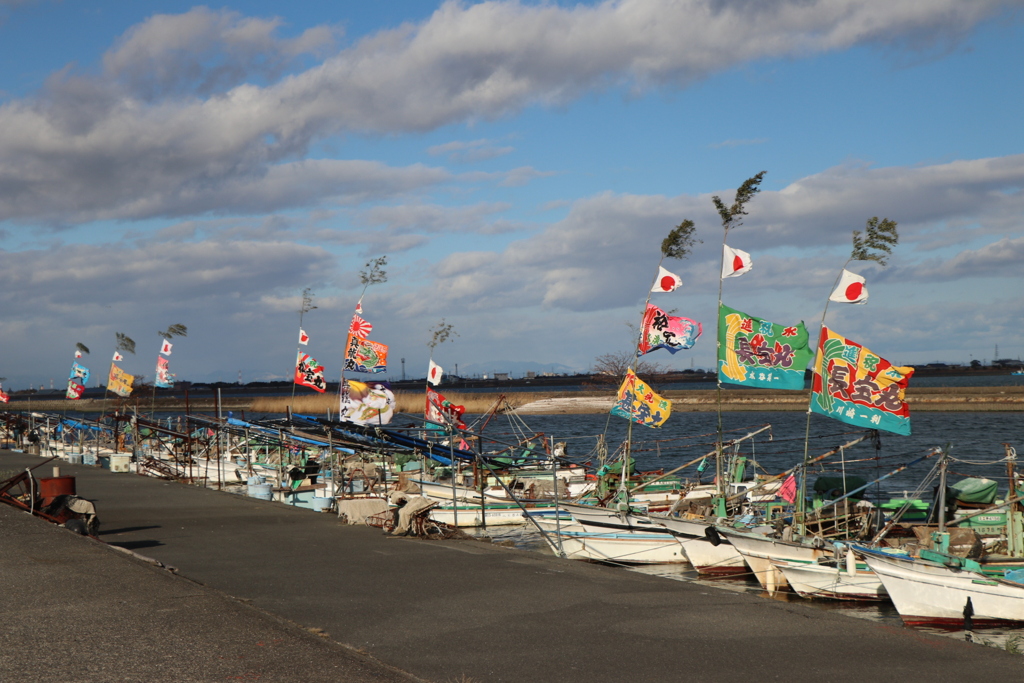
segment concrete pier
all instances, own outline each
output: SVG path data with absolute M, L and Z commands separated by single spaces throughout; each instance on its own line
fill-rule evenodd
M 177 575 L 0 505 L 0 589 L 5 598 L 0 609 L 0 680 L 161 680 L 362 681 L 366 680 L 619 682 L 624 681 L 711 681 L 1016 680 L 1024 671 L 1024 659 L 1002 651 L 788 603 L 472 541 L 431 541 L 383 536 L 378 529 L 338 524 L 336 517 L 144 477 L 61 463 L 61 473 L 77 476 L 78 494 L 95 502 L 102 522 L 99 539 L 176 567 Z M 0 472 L 37 465 L 41 458 L 1 452 Z M 36 472 L 49 477 L 51 463 Z

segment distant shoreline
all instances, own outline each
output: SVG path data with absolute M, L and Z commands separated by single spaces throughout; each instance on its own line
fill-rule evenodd
M 964 387 L 910 388 L 906 393 L 911 412 L 1024 412 L 1024 385 L 998 387 Z M 542 391 L 509 393 L 504 396 L 516 412 L 523 414 L 594 414 L 607 412 L 614 401 L 615 388 L 609 385 L 606 389 L 569 392 Z M 324 395 L 298 395 L 294 401 L 288 396 L 230 395 L 221 398 L 221 412 L 286 413 L 290 405 L 294 412 L 324 415 L 337 412 L 337 396 L 329 393 Z M 729 412 L 752 411 L 806 411 L 809 399 L 808 391 L 792 392 L 763 389 L 722 389 L 722 410 Z M 37 411 L 48 412 L 105 412 L 115 410 L 119 404 L 115 399 L 49 400 L 13 400 L 0 409 L 5 412 Z M 217 399 L 207 396 L 189 398 L 188 404 L 181 398 L 157 398 L 155 402 L 149 397 L 142 396 L 121 403 L 125 407 L 134 407 L 141 412 L 182 412 L 187 411 L 209 413 L 217 409 Z M 661 394 L 673 402 L 673 410 L 679 412 L 709 412 L 717 410 L 717 390 L 668 390 Z M 441 387 L 445 396 L 455 404 L 465 405 L 468 413 L 487 412 L 502 391 L 464 393 Z M 396 391 L 400 412 L 413 413 L 422 412 L 423 391 Z

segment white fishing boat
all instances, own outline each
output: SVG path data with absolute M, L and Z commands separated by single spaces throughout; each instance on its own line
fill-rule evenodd
M 668 529 L 680 542 L 689 561 L 701 575 L 733 575 L 745 573 L 749 570 L 744 559 L 728 539 L 719 537 L 719 544 L 714 544 L 707 534 L 707 528 L 713 528 L 711 524 L 701 519 L 688 519 L 655 514 L 650 516 L 651 521 Z
M 649 517 L 638 510 L 632 508 L 628 511 L 620 511 L 612 508 L 573 504 L 569 503 L 559 505 L 589 531 L 598 533 L 614 531 L 620 533 L 637 533 L 671 535 L 666 529 L 652 521 Z
M 772 564 L 783 573 L 790 587 L 802 597 L 809 598 L 823 598 L 839 600 L 874 601 L 887 599 L 887 592 L 876 574 L 864 565 L 849 561 L 811 564 L 772 559 Z
M 987 576 L 979 572 L 899 555 L 894 555 L 855 546 L 868 565 L 879 577 L 904 622 L 908 624 L 936 624 L 961 625 L 968 615 L 976 626 L 993 626 L 1007 623 L 1024 622 L 1024 585 L 1006 580 Z
M 523 508 L 514 503 L 493 503 L 489 502 L 485 505 L 461 504 L 453 506 L 450 501 L 431 510 L 430 517 L 435 521 L 458 527 L 504 526 L 521 525 L 526 522 Z M 524 506 L 531 512 L 540 514 L 557 511 L 553 505 L 531 505 Z
M 728 539 L 744 559 L 748 567 L 763 588 L 771 593 L 788 587 L 788 581 L 782 571 L 773 565 L 772 560 L 779 560 L 805 564 L 817 563 L 818 558 L 833 554 L 831 550 L 809 544 L 774 539 L 762 534 L 716 526 L 717 533 Z
M 679 564 L 687 562 L 682 546 L 669 534 L 626 533 L 609 532 L 599 533 L 575 530 L 572 525 L 561 524 L 560 530 L 556 530 L 556 523 L 551 520 L 540 522 L 546 532 L 544 537 L 554 553 L 563 552 L 568 559 L 605 562 L 621 564 Z

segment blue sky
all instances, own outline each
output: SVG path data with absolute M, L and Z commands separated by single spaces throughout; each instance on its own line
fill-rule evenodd
M 850 264 L 868 280 L 869 304 L 829 308 L 829 325 L 896 363 L 955 362 L 1021 356 L 1024 151 L 1019 115 L 1024 92 L 1022 2 L 874 0 L 753 3 L 737 0 L 633 1 L 599 3 L 301 3 L 295 8 L 259 1 L 206 7 L 174 2 L 0 2 L 0 373 L 12 388 L 63 382 L 76 341 L 89 346 L 94 375 L 103 376 L 118 331 L 136 339 L 139 353 L 123 362 L 128 371 L 152 376 L 161 328 L 184 322 L 190 335 L 176 343 L 171 370 L 195 381 L 284 378 L 293 362 L 301 290 L 312 287 L 317 308 L 304 319 L 312 354 L 336 377 L 364 262 L 388 255 L 388 283 L 370 288 L 363 303 L 375 340 L 391 345 L 392 367 L 405 357 L 408 375 L 425 373 L 430 328 L 444 318 L 459 335 L 435 351 L 439 364 L 502 371 L 501 360 L 588 369 L 599 354 L 626 349 L 657 266 L 659 242 L 679 221 L 693 219 L 702 242 L 687 261 L 666 263 L 686 284 L 654 302 L 703 322 L 707 333 L 691 351 L 651 358 L 671 367 L 711 367 L 722 230 L 710 197 L 730 198 L 736 187 L 759 170 L 768 172 L 743 226 L 730 233 L 729 245 L 752 253 L 754 271 L 725 283 L 724 303 L 761 317 L 816 326 L 832 283 L 849 254 L 851 233 L 873 215 L 898 220 L 901 240 L 885 270 L 867 262 Z

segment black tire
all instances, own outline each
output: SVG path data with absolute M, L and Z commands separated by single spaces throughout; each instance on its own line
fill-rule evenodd
M 705 530 L 705 535 L 708 541 L 712 545 L 716 547 L 720 545 L 722 541 L 720 535 L 717 530 L 712 526 L 708 526 Z
M 68 530 L 79 535 L 88 535 L 88 531 L 86 523 L 83 520 L 75 518 L 69 520 L 64 523 L 64 527 Z

